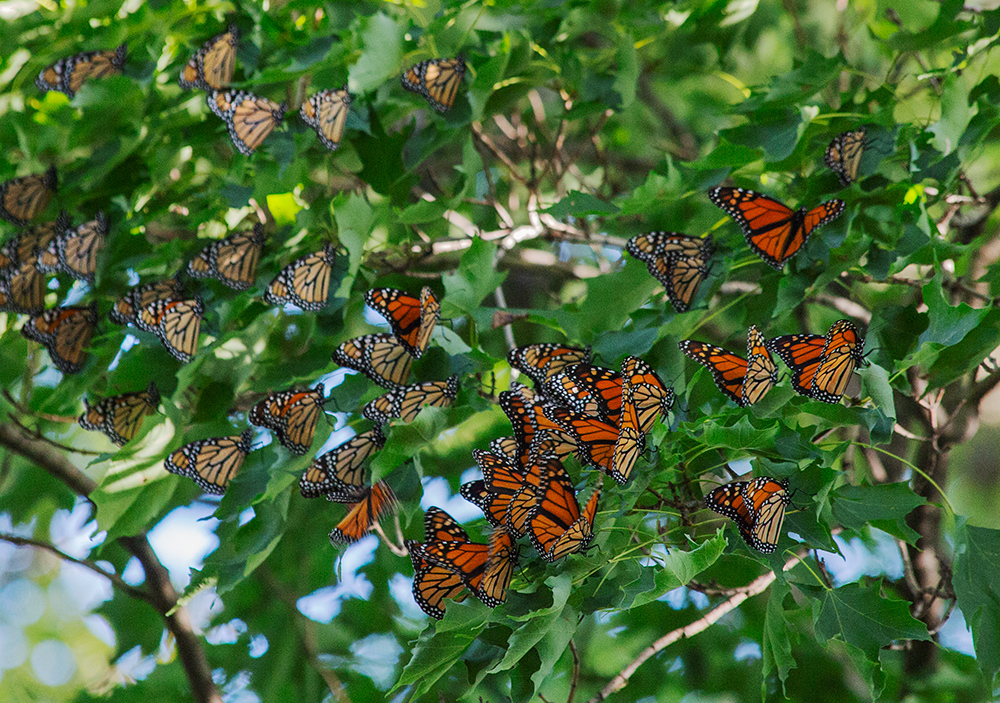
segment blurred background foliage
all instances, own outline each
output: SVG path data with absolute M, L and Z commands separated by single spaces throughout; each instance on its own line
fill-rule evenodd
M 663 634 L 695 621 L 774 568 L 775 583 L 690 640 L 682 639 L 635 670 L 615 700 L 984 700 L 996 689 L 1000 501 L 998 371 L 987 360 L 999 346 L 1000 60 L 1000 13 L 990 0 L 593 2 L 444 1 L 0 1 L 0 180 L 58 165 L 61 187 L 49 214 L 65 208 L 77 223 L 103 209 L 112 228 L 95 285 L 57 278 L 47 301 L 96 300 L 103 312 L 136 281 L 171 275 L 205 245 L 248 222 L 264 221 L 268 237 L 257 286 L 238 294 L 210 280 L 197 286 L 207 309 L 199 354 L 182 368 L 148 335 L 101 322 L 84 372 L 63 378 L 19 331 L 24 318 L 0 312 L 0 412 L 57 444 L 97 486 L 86 501 L 8 443 L 0 462 L 0 532 L 54 545 L 137 586 L 151 580 L 124 538 L 145 532 L 179 592 L 224 700 L 586 701 Z M 416 381 L 460 373 L 463 387 L 453 408 L 425 410 L 411 426 L 396 427 L 372 467 L 401 497 L 400 526 L 407 538 L 421 534 L 422 507 L 438 504 L 467 521 L 477 514 L 454 495 L 474 475 L 471 451 L 510 431 L 489 395 L 509 383 L 508 341 L 592 344 L 598 362 L 616 368 L 628 353 L 647 359 L 681 396 L 670 426 L 657 428 L 636 480 L 602 499 L 595 550 L 547 567 L 526 557 L 506 606 L 451 605 L 444 622 L 428 624 L 409 596 L 410 564 L 372 536 L 345 550 L 326 539 L 342 509 L 299 497 L 295 482 L 312 457 L 295 458 L 259 431 L 256 450 L 220 502 L 162 470 L 162 458 L 188 440 L 239 432 L 262 393 L 323 380 L 336 387 L 313 448 L 331 448 L 364 425 L 357 410 L 379 392 L 361 378 L 336 371 L 329 354 L 341 342 L 380 323 L 364 313 L 363 292 L 376 284 L 416 291 L 426 283 L 444 300 L 431 352 L 413 366 Z M 191 689 L 163 617 L 119 585 L 37 547 L 0 544 L 0 698 L 8 700 L 208 700 Z M 873 365 L 837 407 L 808 401 L 782 382 L 757 408 L 735 408 L 676 349 L 689 336 L 740 350 L 749 323 L 771 335 L 823 331 L 844 316 L 866 329 Z M 193 51 L 232 21 L 242 30 L 234 85 L 291 105 L 289 115 L 251 159 L 238 154 L 200 93 L 180 90 L 176 76 Z M 704 195 L 726 178 L 797 205 L 842 196 L 847 212 L 820 231 L 782 273 L 750 254 L 739 231 Z M 747 551 L 733 529 L 703 511 L 683 512 L 726 468 L 790 478 L 797 491 L 779 551 L 771 558 Z M 692 311 L 676 315 L 642 264 L 622 257 L 625 239 L 655 228 L 714 235 L 718 253 Z M 270 309 L 259 298 L 280 267 L 329 241 L 341 249 L 330 304 L 317 315 Z M 84 399 L 144 388 L 152 378 L 163 392 L 163 409 L 123 451 L 72 423 Z M 125 75 L 88 82 L 73 99 L 33 87 L 38 71 L 64 55 L 129 43 Z M 454 109 L 441 116 L 398 83 L 406 66 L 461 52 L 470 66 Z M 354 100 L 340 150 L 329 153 L 294 112 L 313 91 L 347 83 Z M 843 191 L 821 158 L 834 135 L 864 124 L 870 129 L 859 182 Z M 493 324 L 501 308 L 517 317 L 509 328 Z

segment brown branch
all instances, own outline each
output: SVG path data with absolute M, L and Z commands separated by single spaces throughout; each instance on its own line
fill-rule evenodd
M 19 427 L 24 433 L 50 445 L 55 448 L 68 452 L 93 456 L 99 456 L 101 452 L 79 449 L 57 442 L 46 437 L 37 429 L 33 431 L 12 415 L 8 415 L 11 421 Z
M 193 697 L 199 703 L 221 703 L 222 699 L 213 681 L 207 658 L 193 630 L 188 612 L 183 606 L 178 606 L 177 595 L 170 582 L 168 572 L 159 561 L 144 533 L 137 536 L 119 538 L 124 547 L 137 558 L 144 570 L 147 587 L 146 599 L 164 618 L 165 625 L 175 640 L 180 660 L 187 676 Z M 88 497 L 97 487 L 96 482 L 78 469 L 62 454 L 44 442 L 11 425 L 0 423 L 0 445 L 28 459 L 64 483 L 81 496 Z
M 116 573 L 106 571 L 93 562 L 76 558 L 60 550 L 52 544 L 45 542 L 4 533 L 0 533 L 0 540 L 19 546 L 30 546 L 50 552 L 63 561 L 79 565 L 106 578 L 118 589 L 134 598 L 149 602 L 150 598 L 148 593 L 125 582 Z
M 574 698 L 579 679 L 580 669 L 580 661 L 578 652 L 575 644 L 572 638 L 569 641 L 569 646 L 573 659 L 573 668 L 571 684 L 566 703 L 573 703 Z
M 9 391 L 5 389 L 2 392 L 5 398 L 23 415 L 30 415 L 42 419 L 54 422 L 69 424 L 76 422 L 77 418 L 74 416 L 67 416 L 44 413 L 32 410 L 15 399 Z

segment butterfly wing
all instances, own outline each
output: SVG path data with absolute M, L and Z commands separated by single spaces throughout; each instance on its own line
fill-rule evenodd
M 730 518 L 735 522 L 741 536 L 749 546 L 752 542 L 752 535 L 755 517 L 744 495 L 744 487 L 748 485 L 747 482 L 733 482 L 714 489 L 705 498 L 706 506 L 716 512 Z
M 743 396 L 744 382 L 747 370 L 747 361 L 724 349 L 713 345 L 693 340 L 683 340 L 678 345 L 681 351 L 686 355 L 709 369 L 712 373 L 714 382 L 721 391 L 740 406 L 747 405 Z
M 838 320 L 827 333 L 820 363 L 812 380 L 811 397 L 828 403 L 837 403 L 843 395 L 857 365 L 864 362 L 862 352 L 864 341 L 860 336 L 856 327 L 849 320 Z
M 398 344 L 391 334 L 372 334 L 349 340 L 341 344 L 332 354 L 333 361 L 339 365 L 359 371 L 381 386 L 393 388 L 402 385 L 408 377 L 412 358 L 402 346 Z
M 80 372 L 86 357 L 86 350 L 96 329 L 97 319 L 96 304 L 89 307 L 65 307 L 47 310 L 31 318 L 22 328 L 22 335 L 45 346 L 55 366 L 64 374 Z
M 302 104 L 300 114 L 306 123 L 315 130 L 322 144 L 328 149 L 332 151 L 337 149 L 342 138 L 351 101 L 351 97 L 346 86 L 339 90 L 324 90 L 315 94 L 307 101 Z
M 19 226 L 23 226 L 46 208 L 57 189 L 57 172 L 53 165 L 45 173 L 25 176 L 6 181 L 0 184 L 0 218 Z
M 341 544 L 349 544 L 357 541 L 364 537 L 381 518 L 391 513 L 395 510 L 398 503 L 394 493 L 384 481 L 379 481 L 371 487 L 364 498 L 352 506 L 347 514 L 329 534 L 329 538 L 334 545 Z
M 101 429 L 117 446 L 122 446 L 138 434 L 145 416 L 154 414 L 160 401 L 160 393 L 155 383 L 151 382 L 145 391 L 125 394 L 103 401 L 108 404 Z
M 414 358 L 420 358 L 429 343 L 431 333 L 440 315 L 440 305 L 430 288 L 425 286 L 419 299 L 396 289 L 386 288 L 371 289 L 367 292 L 365 298 L 368 305 L 388 321 L 393 333 Z
M 164 461 L 164 466 L 168 471 L 194 480 L 204 492 L 212 494 L 223 494 L 229 483 L 239 470 L 250 450 L 249 444 L 254 432 L 248 428 L 241 435 L 201 440 L 187 444 L 171 454 Z
M 180 86 L 185 89 L 199 88 L 207 91 L 224 89 L 230 85 L 235 65 L 236 53 L 239 40 L 239 28 L 231 24 L 225 32 L 217 35 L 208 40 L 187 63 L 181 73 L 179 80 Z
M 613 370 L 582 363 L 567 367 L 548 379 L 542 386 L 542 394 L 576 412 L 596 416 L 616 425 L 621 413 L 622 375 Z
M 823 352 L 826 345 L 826 337 L 822 335 L 802 334 L 796 334 L 776 337 L 767 341 L 767 347 L 779 356 L 792 372 L 792 384 L 795 391 L 802 395 L 811 396 L 813 379 L 822 359 Z
M 385 445 L 386 438 L 379 428 L 375 427 L 371 430 L 358 434 L 332 450 L 315 458 L 313 462 L 300 479 L 300 491 L 303 496 L 309 498 L 332 494 L 346 497 L 335 502 L 358 502 L 359 493 L 364 487 L 364 469 L 366 461 Z
M 518 551 L 513 535 L 504 527 L 495 527 L 491 533 L 488 544 L 487 557 L 483 577 L 476 595 L 489 607 L 493 608 L 505 602 L 507 592 L 514 570 L 517 565 Z
M 747 353 L 747 369 L 743 384 L 742 397 L 747 405 L 754 404 L 764 396 L 777 382 L 777 368 L 772 359 L 766 345 L 764 338 L 755 325 L 750 325 L 748 332 Z
M 273 305 L 293 304 L 307 311 L 319 311 L 326 305 L 333 266 L 335 262 L 335 253 L 333 247 L 328 244 L 321 251 L 312 253 L 293 262 L 284 268 L 268 286 L 265 292 L 264 301 Z
M 30 314 L 38 314 L 44 310 L 45 278 L 38 270 L 34 263 L 29 261 L 16 268 L 0 272 L 0 311 L 7 311 Z
M 527 345 L 514 349 L 509 353 L 507 358 L 510 365 L 525 374 L 540 386 L 552 376 L 567 366 L 580 363 L 589 363 L 591 356 L 590 348 L 578 348 L 559 344 L 545 343 Z
M 226 92 L 214 91 L 206 97 L 210 109 L 226 123 L 230 137 L 237 149 L 245 156 L 251 156 L 264 140 L 283 119 L 287 106 L 246 92 Z
M 447 111 L 452 107 L 466 70 L 466 65 L 463 56 L 452 59 L 433 59 L 422 62 L 407 70 L 402 77 L 403 88 L 424 96 L 434 109 L 442 113 Z
M 75 278 L 91 282 L 96 271 L 99 254 L 103 250 L 109 227 L 107 220 L 102 212 L 98 212 L 95 219 L 85 223 L 74 229 L 66 230 L 49 244 L 50 256 L 55 255 L 58 259 L 58 269 Z
M 824 162 L 837 176 L 842 186 L 847 186 L 857 179 L 862 154 L 866 145 L 866 128 L 863 126 L 856 130 L 841 133 L 830 142 L 824 154 Z

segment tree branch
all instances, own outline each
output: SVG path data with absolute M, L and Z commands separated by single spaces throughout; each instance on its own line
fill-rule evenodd
M 61 453 L 44 441 L 25 433 L 15 425 L 0 422 L 0 445 L 28 459 L 60 480 L 75 492 L 83 496 L 88 496 L 96 487 L 96 482 L 78 469 Z

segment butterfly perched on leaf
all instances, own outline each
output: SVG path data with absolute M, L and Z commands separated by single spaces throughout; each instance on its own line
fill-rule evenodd
M 510 365 L 528 376 L 539 386 L 543 385 L 548 379 L 566 367 L 574 364 L 589 363 L 591 359 L 591 351 L 589 347 L 581 348 L 551 343 L 539 343 L 519 347 L 508 353 L 507 360 Z
M 204 492 L 212 494 L 223 494 L 229 483 L 239 470 L 252 448 L 250 444 L 254 431 L 248 427 L 241 435 L 206 439 L 188 443 L 169 455 L 164 461 L 164 466 L 168 471 L 194 480 Z
M 380 427 L 376 425 L 373 429 L 360 433 L 328 452 L 316 457 L 300 478 L 299 486 L 302 497 L 311 498 L 323 495 L 332 496 L 335 502 L 357 502 L 362 498 L 367 487 L 365 480 L 365 466 L 368 459 L 384 446 L 386 438 Z
M 714 249 L 711 237 L 699 238 L 673 232 L 659 231 L 637 235 L 626 242 L 626 249 L 632 256 L 646 264 L 649 271 L 663 286 L 672 305 L 677 312 L 687 312 L 700 284 L 708 274 L 708 262 L 712 257 Z
M 183 286 L 177 277 L 172 278 L 157 280 L 131 288 L 128 293 L 116 302 L 109 314 L 110 319 L 117 325 L 137 324 L 136 314 L 157 301 L 167 301 L 183 298 Z
M 240 153 L 246 156 L 251 156 L 264 140 L 282 120 L 287 109 L 286 103 L 279 104 L 245 91 L 216 91 L 207 94 L 207 103 L 211 111 L 225 122 L 231 139 Z
M 787 479 L 779 481 L 768 477 L 759 477 L 750 481 L 739 481 L 730 483 L 715 489 L 705 497 L 705 504 L 712 510 L 732 519 L 736 524 L 741 536 L 747 545 L 765 554 L 773 553 L 779 540 L 786 508 L 790 501 Z
M 318 420 L 323 411 L 324 395 L 324 387 L 321 382 L 312 390 L 291 390 L 273 393 L 253 407 L 249 415 L 249 421 L 253 424 L 275 431 L 280 444 L 296 455 L 305 455 L 311 448 Z
M 750 248 L 768 264 L 778 270 L 798 252 L 816 229 L 840 216 L 845 209 L 844 200 L 834 199 L 823 203 L 809 210 L 804 207 L 794 211 L 782 203 L 755 191 L 731 187 L 715 187 L 708 192 L 710 200 L 732 217 L 740 227 Z
M 409 374 L 412 358 L 403 346 L 399 344 L 393 334 L 381 334 L 366 335 L 348 340 L 340 345 L 332 354 L 332 360 L 339 365 L 359 371 L 378 384 L 393 389 L 404 384 Z
M 238 26 L 230 24 L 227 31 L 213 37 L 203 44 L 183 68 L 179 78 L 179 85 L 185 89 L 199 88 L 208 91 L 219 90 L 230 86 L 235 65 L 236 53 L 240 36 Z
M 86 80 L 121 74 L 127 58 L 127 44 L 123 43 L 113 50 L 82 52 L 59 60 L 41 71 L 35 81 L 36 86 L 41 92 L 59 91 L 72 98 Z
M 719 390 L 742 407 L 757 403 L 777 382 L 777 368 L 770 355 L 764 337 L 755 326 L 751 325 L 748 330 L 746 359 L 714 345 L 693 340 L 683 340 L 678 345 L 681 351 L 686 355 L 709 369 Z
M 65 229 L 50 241 L 45 251 L 40 254 L 39 268 L 45 272 L 57 271 L 65 273 L 74 278 L 88 282 L 92 282 L 97 269 L 98 258 L 105 246 L 109 228 L 109 224 L 103 212 L 98 212 L 93 220 L 88 221 L 74 228 Z
M 828 403 L 837 403 L 843 395 L 856 367 L 869 364 L 863 355 L 864 339 L 850 320 L 839 320 L 833 324 L 825 335 L 799 334 L 780 336 L 768 341 L 768 348 L 778 355 L 792 371 L 792 386 L 799 394 Z
M 379 424 L 384 424 L 393 419 L 398 419 L 404 423 L 412 422 L 417 416 L 422 406 L 449 407 L 456 397 L 458 389 L 458 376 L 451 376 L 448 380 L 425 382 L 399 387 L 371 401 L 365 405 L 362 412 L 363 416 Z
M 536 405 L 535 414 L 537 427 L 551 436 L 558 436 L 560 431 L 570 438 L 581 461 L 610 474 L 614 474 L 613 465 L 614 451 L 621 431 L 618 426 L 597 417 L 573 411 L 567 408 L 550 403 Z M 618 475 L 615 479 L 625 483 L 626 477 Z M 640 453 L 644 447 L 644 438 L 640 437 Z
M 529 519 L 528 532 L 530 539 L 543 560 L 550 562 L 586 548 L 594 537 L 593 527 L 601 491 L 600 481 L 581 512 L 571 480 L 561 464 L 542 466 L 541 481 L 538 491 L 538 499 Z
M 87 430 L 104 432 L 117 446 L 123 446 L 137 434 L 145 417 L 154 414 L 160 401 L 160 393 L 155 383 L 151 381 L 144 391 L 127 393 L 107 398 L 93 405 L 85 400 L 86 411 L 78 418 L 79 425 Z
M 359 499 L 351 495 L 351 502 L 353 502 L 346 515 L 329 534 L 329 538 L 334 545 L 341 544 L 349 544 L 357 541 L 364 537 L 381 518 L 395 511 L 398 504 L 396 497 L 391 488 L 383 481 L 379 481 L 365 491 Z
M 666 417 L 674 403 L 674 391 L 666 386 L 649 364 L 640 358 L 629 356 L 623 361 L 621 373 L 623 383 L 621 404 L 622 410 L 618 426 L 619 433 L 613 449 L 609 475 L 619 483 L 624 484 L 629 481 L 636 462 L 645 445 L 645 436 L 651 429 L 657 417 Z
M 539 447 L 544 443 L 546 452 L 564 458 L 576 450 L 576 439 L 557 424 L 549 423 L 546 430 L 539 429 L 539 419 L 542 419 L 540 398 L 533 395 L 528 389 L 512 384 L 512 389 L 499 393 L 499 405 L 511 423 L 518 454 L 517 462 L 522 465 L 528 465 L 531 460 L 539 454 Z
M 86 358 L 86 350 L 95 332 L 98 318 L 96 303 L 89 306 L 70 306 L 50 309 L 30 318 L 21 329 L 22 335 L 45 346 L 55 366 L 63 373 L 75 373 L 80 371 Z
M 57 172 L 55 166 L 51 166 L 47 171 L 41 174 L 33 174 L 8 180 L 0 184 L 0 218 L 19 226 L 24 226 L 47 207 L 58 186 Z
M 204 311 L 202 300 L 198 295 L 191 299 L 176 300 L 172 299 L 157 299 L 139 310 L 133 320 L 139 328 L 155 334 L 170 354 L 182 363 L 187 363 L 192 359 L 197 347 L 201 322 Z
M 543 466 L 560 462 L 553 456 L 542 456 L 531 461 L 528 466 L 520 466 L 497 454 L 475 449 L 472 456 L 483 473 L 483 480 L 463 484 L 460 490 L 461 495 L 481 509 L 488 522 L 495 526 L 503 525 L 518 537 L 526 534 L 528 521 L 537 501 Z
M 863 126 L 858 129 L 839 134 L 830 142 L 824 154 L 824 162 L 837 176 L 842 186 L 846 186 L 857 180 L 862 154 L 868 143 L 866 136 L 866 128 Z
M 0 311 L 7 311 L 19 313 L 34 314 L 40 313 L 44 309 L 45 277 L 38 269 L 35 264 L 29 261 L 16 268 L 11 268 L 0 270 Z
M 293 304 L 307 311 L 319 311 L 327 304 L 331 276 L 336 257 L 334 247 L 327 243 L 322 250 L 303 256 L 283 268 L 267 287 L 264 296 L 264 302 L 273 305 Z
M 402 84 L 405 89 L 422 95 L 435 110 L 443 113 L 448 111 L 454 103 L 458 89 L 466 71 L 466 64 L 462 55 L 452 59 L 432 59 L 421 62 L 407 70 L 402 77 Z
M 431 333 L 440 317 L 440 304 L 430 287 L 423 287 L 419 298 L 409 295 L 402 291 L 390 288 L 379 288 L 368 290 L 364 298 L 367 304 L 386 319 L 398 341 L 415 358 L 420 359 L 429 344 Z
M 215 278 L 227 286 L 236 290 L 247 290 L 256 282 L 257 269 L 264 246 L 263 224 L 257 223 L 251 231 L 239 232 L 213 243 L 201 251 L 188 265 L 188 273 L 195 278 Z
M 616 425 L 621 414 L 622 388 L 622 376 L 616 370 L 580 363 L 565 368 L 549 378 L 541 387 L 542 395 L 576 412 L 595 416 Z
M 346 86 L 338 90 L 331 89 L 317 92 L 301 105 L 300 114 L 304 122 L 315 130 L 322 144 L 332 152 L 338 148 L 343 135 L 351 101 L 351 97 Z

